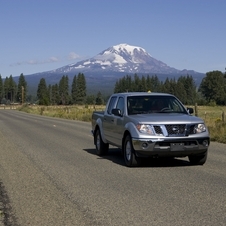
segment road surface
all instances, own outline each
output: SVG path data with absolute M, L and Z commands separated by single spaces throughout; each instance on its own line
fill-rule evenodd
M 13 110 L 2 110 L 0 112 L 0 183 L 1 194 L 0 203 L 0 216 L 4 225 L 38 226 L 105 225 L 180 226 L 199 226 L 226 225 L 226 144 L 211 143 L 206 164 L 202 166 L 191 166 L 187 158 L 168 161 L 163 160 L 146 162 L 141 168 L 126 168 L 119 149 L 110 147 L 109 155 L 103 158 L 96 155 L 90 131 L 92 127 L 90 123 L 33 115 Z

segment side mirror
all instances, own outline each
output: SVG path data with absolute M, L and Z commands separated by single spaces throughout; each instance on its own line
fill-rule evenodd
M 112 109 L 112 114 L 116 116 L 120 116 L 121 118 L 122 115 L 121 110 L 116 108 L 117 109 Z
M 187 108 L 187 111 L 189 114 L 193 114 L 194 112 L 193 108 Z

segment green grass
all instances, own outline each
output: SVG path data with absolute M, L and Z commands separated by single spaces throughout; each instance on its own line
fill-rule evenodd
M 37 106 L 39 105 L 32 106 L 28 105 L 24 105 L 17 108 L 18 110 L 23 111 L 29 113 L 43 115 L 53 117 L 75 120 L 91 122 L 91 118 L 93 111 L 101 111 L 105 109 L 105 106 L 78 105 L 68 106 Z M 226 106 L 198 106 L 197 111 L 194 115 L 196 114 L 205 121 L 210 133 L 211 141 L 216 141 L 222 143 L 226 143 L 226 115 L 225 117 L 226 110 Z M 193 106 L 189 106 L 191 107 L 196 108 Z

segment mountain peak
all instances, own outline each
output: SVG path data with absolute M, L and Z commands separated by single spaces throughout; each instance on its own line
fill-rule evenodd
M 72 64 L 63 67 L 55 70 L 54 72 L 63 73 L 77 73 L 82 72 L 80 73 L 99 74 L 116 72 L 125 73 L 153 74 L 176 74 L 180 73 L 180 70 L 175 69 L 160 61 L 152 57 L 144 48 L 136 46 L 126 44 L 125 42 L 121 44 L 115 45 L 106 49 L 95 56 L 91 58 Z
M 132 63 L 134 64 L 141 63 L 139 58 L 138 55 L 145 55 L 150 56 L 143 48 L 126 44 L 120 44 L 108 48 L 100 53 L 94 57 L 92 58 L 98 61 L 97 62 L 102 64 L 103 65 L 107 66 L 118 64 L 120 64 L 116 67 L 120 68 L 117 70 L 121 71 L 125 71 L 126 68 L 122 69 L 121 66 L 129 63 L 131 64 Z M 130 68 L 128 72 L 132 70 Z
M 181 71 L 171 67 L 164 63 L 154 58 L 143 48 L 122 43 L 108 48 L 91 58 L 56 69 L 51 71 L 38 73 L 31 75 L 27 77 L 30 86 L 35 86 L 41 78 L 45 77 L 47 84 L 55 84 L 59 80 L 62 75 L 68 75 L 72 81 L 74 76 L 79 73 L 84 73 L 86 77 L 87 85 L 91 87 L 96 86 L 95 90 L 96 89 L 100 90 L 100 87 L 107 90 L 112 89 L 113 85 L 117 79 L 123 76 L 131 74 L 145 75 L 146 74 L 159 76 L 160 80 L 162 80 L 167 77 L 177 77 L 188 74 L 196 76 L 197 84 L 199 84 L 204 75 L 193 71 L 185 70 Z
M 141 47 L 129 45 L 125 43 L 121 44 L 119 44 L 112 47 L 111 48 L 119 52 L 122 52 L 123 51 L 128 53 L 132 55 L 135 53 L 133 52 L 139 51 L 146 52 L 145 49 L 141 48 Z
M 121 44 L 115 45 L 101 52 L 95 56 L 89 59 L 78 62 L 74 64 L 69 65 L 56 70 L 59 72 L 75 72 L 80 71 L 78 72 L 92 73 L 97 72 L 101 73 L 106 72 L 113 72 L 136 73 L 178 73 L 179 70 L 172 68 L 168 66 L 164 63 L 155 59 L 143 48 L 136 46 L 129 45 L 125 43 Z

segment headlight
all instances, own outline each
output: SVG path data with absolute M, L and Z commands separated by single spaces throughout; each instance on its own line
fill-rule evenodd
M 138 124 L 136 127 L 140 133 L 142 133 L 150 135 L 155 135 L 155 133 L 152 126 L 150 125 L 142 124 Z
M 197 124 L 194 128 L 194 133 L 201 133 L 206 131 L 206 127 L 205 124 Z

